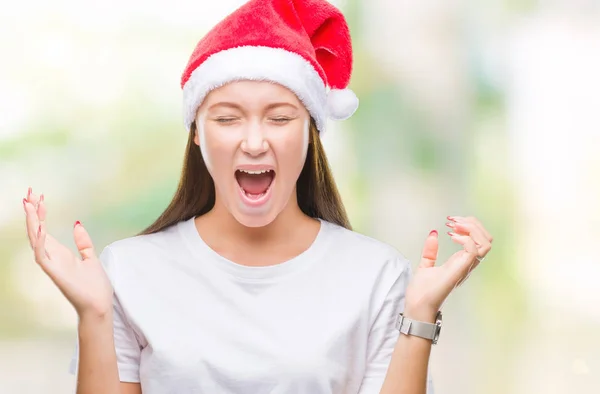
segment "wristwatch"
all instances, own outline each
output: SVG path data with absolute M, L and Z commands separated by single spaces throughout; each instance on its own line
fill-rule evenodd
M 437 344 L 442 326 L 442 312 L 438 311 L 435 323 L 429 323 L 413 320 L 404 316 L 401 312 L 396 321 L 396 327 L 403 335 L 412 335 L 431 340 L 433 345 Z

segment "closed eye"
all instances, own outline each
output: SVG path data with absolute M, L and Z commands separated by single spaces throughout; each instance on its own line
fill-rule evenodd
M 279 117 L 277 118 L 272 118 L 271 120 L 276 123 L 285 123 L 290 121 L 294 119 L 292 118 L 283 117 Z
M 215 121 L 218 123 L 224 124 L 231 123 L 236 120 L 237 120 L 237 118 L 231 117 L 220 117 L 215 119 Z

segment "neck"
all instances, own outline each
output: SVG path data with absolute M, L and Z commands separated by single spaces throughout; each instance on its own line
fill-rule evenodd
M 247 227 L 239 223 L 229 212 L 226 207 L 221 204 L 217 200 L 213 209 L 204 215 L 196 219 L 196 224 L 202 235 L 208 239 L 215 237 L 222 237 L 223 234 L 227 234 L 228 243 L 233 243 L 239 245 L 249 244 L 260 245 L 278 243 L 288 239 L 295 234 L 306 231 L 306 226 L 314 225 L 314 219 L 309 217 L 302 212 L 296 200 L 296 194 L 294 191 L 293 196 L 284 209 L 272 222 L 265 226 L 259 227 Z

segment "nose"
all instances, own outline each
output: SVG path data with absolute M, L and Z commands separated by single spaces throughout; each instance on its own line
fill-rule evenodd
M 241 146 L 242 151 L 252 156 L 258 156 L 264 153 L 269 149 L 269 145 L 265 138 L 262 128 L 260 124 L 253 124 L 248 127 L 245 140 L 242 141 Z

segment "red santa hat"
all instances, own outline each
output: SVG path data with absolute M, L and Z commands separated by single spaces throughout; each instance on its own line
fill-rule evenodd
M 232 81 L 241 80 L 271 81 L 282 85 L 294 92 L 314 119 L 319 131 L 324 131 L 327 117 L 337 120 L 348 119 L 358 107 L 358 98 L 348 87 L 352 69 L 352 51 L 350 33 L 345 18 L 339 10 L 325 0 L 250 0 L 219 23 L 197 44 L 182 75 L 181 84 L 183 92 L 184 122 L 188 130 L 195 119 L 197 110 L 210 91 Z

